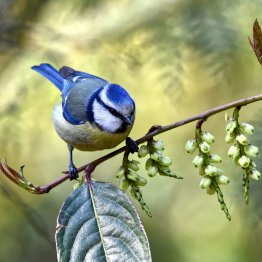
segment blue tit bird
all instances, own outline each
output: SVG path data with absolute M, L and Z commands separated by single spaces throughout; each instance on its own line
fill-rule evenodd
M 114 84 L 104 79 L 84 72 L 76 71 L 70 67 L 64 66 L 58 70 L 49 64 L 41 64 L 38 66 L 33 66 L 32 69 L 38 72 L 52 82 L 62 93 L 62 103 L 55 106 L 53 112 L 53 121 L 55 129 L 58 135 L 67 143 L 70 155 L 69 168 L 70 180 L 78 178 L 77 169 L 73 162 L 73 148 L 83 151 L 93 151 L 113 148 L 126 139 L 128 145 L 135 151 L 137 148 L 135 142 L 128 137 L 134 123 L 135 117 L 135 103 L 126 90 L 118 84 Z

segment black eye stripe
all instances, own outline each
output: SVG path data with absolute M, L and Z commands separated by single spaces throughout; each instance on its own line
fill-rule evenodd
M 113 115 L 119 118 L 122 118 L 122 115 L 119 113 L 118 113 L 116 109 L 110 107 L 103 102 L 99 95 L 96 97 L 98 103 L 100 104 L 105 108 Z

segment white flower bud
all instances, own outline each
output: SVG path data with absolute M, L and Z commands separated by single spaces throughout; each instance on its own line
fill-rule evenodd
M 244 123 L 244 122 L 240 124 L 240 128 L 241 132 L 247 135 L 252 135 L 254 131 L 254 127 L 251 125 L 247 123 Z
M 226 131 L 230 133 L 232 133 L 237 126 L 237 122 L 233 120 L 229 121 L 229 122 L 226 127 Z
M 250 159 L 247 157 L 243 155 L 243 156 L 240 157 L 238 161 L 239 165 L 240 165 L 244 168 L 247 168 L 248 167 L 250 163 Z
M 257 180 L 259 180 L 260 176 L 261 178 L 261 174 L 257 169 L 253 168 L 255 169 L 252 169 L 251 174 L 249 175 L 252 179 Z
M 214 141 L 214 136 L 211 134 L 207 132 L 203 132 L 201 135 L 201 138 L 209 144 L 212 144 Z
M 172 164 L 172 159 L 170 157 L 164 156 L 165 157 L 161 157 L 159 160 L 160 165 L 168 167 L 169 166 Z
M 251 145 L 247 145 L 249 146 L 245 146 L 244 149 L 245 154 L 249 156 L 250 157 L 255 157 L 257 156 L 259 152 L 259 148 L 255 146 Z
M 151 166 L 148 170 L 148 175 L 149 177 L 153 177 L 157 175 L 158 171 L 158 170 L 157 166 Z
M 125 191 L 128 189 L 129 185 L 129 183 L 127 179 L 124 178 L 120 180 L 119 184 L 118 188 L 119 186 L 119 190 L 120 188 L 123 192 L 127 192 Z
M 204 177 L 200 182 L 199 186 L 203 189 L 204 189 L 208 188 L 211 184 L 212 183 L 212 179 L 209 177 Z
M 162 140 L 156 140 L 158 141 L 154 141 L 153 140 L 152 145 L 155 150 L 164 150 L 164 144 Z
M 216 167 L 212 165 L 208 165 L 205 169 L 205 174 L 211 176 L 215 176 L 217 173 L 217 168 Z
M 191 154 L 196 150 L 197 146 L 196 140 L 194 139 L 192 139 L 188 141 L 187 142 L 185 146 L 185 149 L 187 153 L 191 153 Z
M 134 171 L 138 171 L 139 169 L 139 165 L 138 167 L 137 161 L 131 160 L 133 161 L 129 161 L 128 164 L 128 168 L 132 169 Z
M 225 138 L 225 142 L 228 143 L 232 143 L 235 139 L 235 135 L 236 134 L 232 133 L 227 132 Z
M 131 180 L 135 182 L 137 181 L 139 176 L 137 176 L 139 175 L 133 172 L 131 170 L 130 173 L 127 174 L 127 178 L 130 180 Z
M 149 152 L 149 147 L 146 145 L 142 145 L 139 149 L 138 153 L 138 157 L 141 158 L 146 156 Z
M 229 184 L 229 178 L 228 177 L 223 175 L 220 175 L 216 177 L 216 180 L 218 184 L 224 185 Z
M 228 151 L 228 156 L 231 157 L 235 158 L 240 154 L 240 150 L 238 146 L 234 145 L 232 147 L 231 145 Z
M 122 178 L 124 176 L 125 172 L 125 168 L 122 166 L 121 166 L 115 175 L 116 178 Z
M 193 160 L 192 162 L 195 167 L 200 167 L 204 162 L 204 157 L 201 155 L 197 155 Z
M 238 135 L 236 136 L 236 140 L 241 144 L 244 145 L 248 145 L 248 141 L 246 136 L 243 134 Z
M 138 179 L 135 183 L 136 186 L 145 186 L 147 184 L 147 180 L 143 177 L 142 176 L 138 176 Z
M 210 148 L 209 144 L 205 141 L 201 143 L 200 146 L 200 150 L 204 153 L 209 153 L 210 152 Z
M 221 163 L 222 161 L 222 159 L 219 155 L 215 154 L 210 154 L 209 157 L 209 161 L 212 163 Z

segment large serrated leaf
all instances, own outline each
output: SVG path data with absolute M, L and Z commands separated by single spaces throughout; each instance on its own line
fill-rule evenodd
M 56 239 L 57 254 L 59 262 L 73 262 L 92 261 L 96 262 L 109 261 L 130 261 L 146 262 L 151 261 L 151 256 L 148 242 L 146 234 L 139 218 L 132 204 L 128 198 L 123 192 L 113 185 L 109 183 L 97 182 L 92 182 L 92 186 L 88 186 L 86 182 L 76 190 L 72 192 L 63 205 L 59 213 L 57 224 Z

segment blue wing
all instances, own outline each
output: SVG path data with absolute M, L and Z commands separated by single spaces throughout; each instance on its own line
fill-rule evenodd
M 57 70 L 49 64 L 41 64 L 38 66 L 34 66 L 31 68 L 41 74 L 52 82 L 62 93 L 62 101 L 63 115 L 66 120 L 70 123 L 76 125 L 82 124 L 88 120 L 88 116 L 90 116 L 90 112 L 87 111 L 91 109 L 89 101 L 90 102 L 102 87 L 109 83 L 107 81 L 101 78 L 84 72 L 76 71 L 70 67 L 64 66 L 58 70 Z

